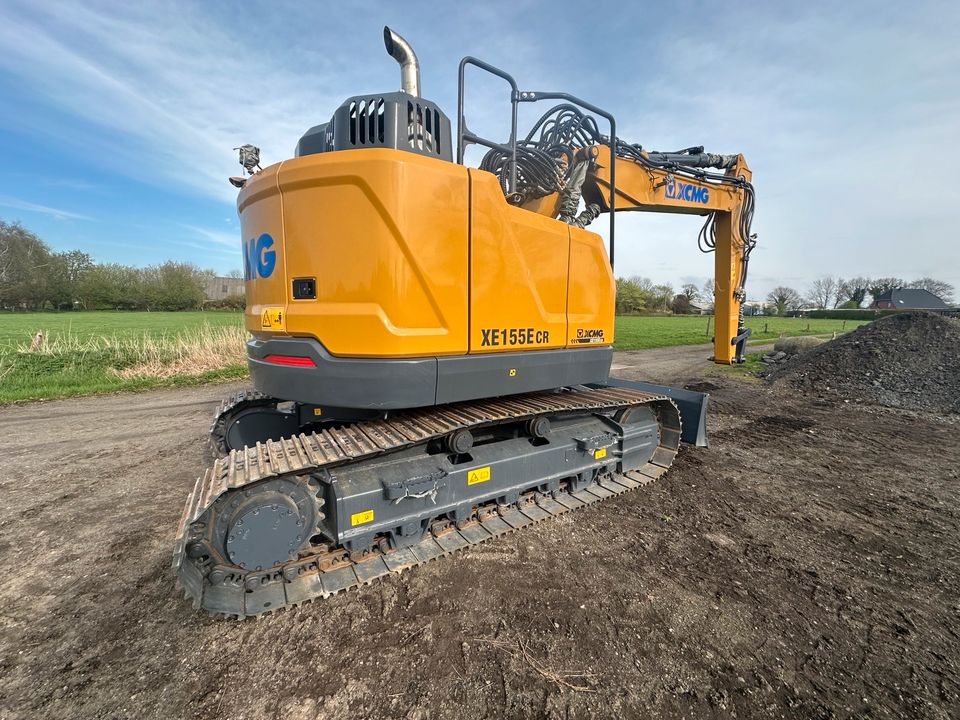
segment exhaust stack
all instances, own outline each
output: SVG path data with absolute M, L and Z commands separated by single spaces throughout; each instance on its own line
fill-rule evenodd
M 420 74 L 419 63 L 411 45 L 401 36 L 385 26 L 383 31 L 386 50 L 400 65 L 401 75 L 401 87 L 402 91 L 415 97 L 420 97 Z

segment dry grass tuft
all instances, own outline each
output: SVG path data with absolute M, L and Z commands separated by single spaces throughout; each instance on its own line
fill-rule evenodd
M 197 375 L 246 363 L 245 344 L 248 334 L 242 326 L 215 327 L 204 325 L 197 328 L 178 333 L 145 334 L 130 336 L 95 336 L 81 337 L 69 334 L 57 335 L 54 339 L 38 333 L 29 344 L 18 348 L 20 352 L 53 357 L 78 356 L 96 356 L 107 359 L 109 373 L 123 379 L 157 378 L 161 379 L 179 375 Z
M 121 378 L 130 379 L 149 377 L 156 378 L 166 378 L 177 375 L 196 375 L 237 365 L 243 365 L 246 361 L 245 342 L 248 336 L 245 328 L 223 327 L 216 328 L 206 327 L 193 332 L 176 336 L 170 339 L 162 338 L 156 343 L 144 343 L 142 360 L 131 366 L 115 371 Z

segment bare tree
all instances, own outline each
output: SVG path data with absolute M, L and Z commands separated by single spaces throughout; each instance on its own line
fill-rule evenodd
M 767 299 L 776 306 L 778 315 L 783 315 L 788 310 L 793 310 L 798 308 L 802 302 L 802 298 L 800 294 L 792 288 L 785 286 L 778 286 L 768 294 Z
M 878 278 L 871 280 L 867 289 L 874 300 L 880 295 L 886 292 L 904 287 L 905 283 L 902 279 L 894 277 L 888 277 L 886 278 Z
M 841 277 L 838 277 L 836 286 L 832 301 L 832 307 L 836 308 L 849 300 L 850 292 L 849 282 Z
M 838 298 L 839 300 L 838 305 L 849 303 L 853 303 L 858 307 L 862 304 L 870 287 L 874 283 L 871 279 L 867 277 L 858 276 L 845 281 Z
M 828 307 L 833 300 L 837 292 L 838 282 L 832 275 L 827 275 L 816 279 L 813 283 L 809 292 L 809 296 L 814 305 L 819 309 L 824 309 Z
M 701 291 L 701 295 L 709 311 L 713 311 L 715 303 L 715 285 L 713 279 L 709 279 L 705 282 Z
M 649 293 L 654 287 L 653 281 L 648 278 L 640 276 L 630 276 L 629 281 L 633 283 L 645 293 Z
M 924 277 L 910 283 L 909 287 L 913 288 L 924 289 L 935 295 L 948 304 L 953 302 L 954 287 L 949 283 L 928 277 Z
M 697 286 L 691 283 L 682 284 L 680 295 L 684 295 L 691 304 L 701 298 L 700 292 Z

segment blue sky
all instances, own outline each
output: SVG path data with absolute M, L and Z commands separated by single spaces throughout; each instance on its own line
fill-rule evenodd
M 398 69 L 382 48 L 381 27 L 387 23 L 410 40 L 421 59 L 423 94 L 454 115 L 457 61 L 469 53 L 512 71 L 525 88 L 567 90 L 614 112 L 623 138 L 664 151 L 702 143 L 710 152 L 744 152 L 755 176 L 759 242 L 751 269 L 750 297 L 760 297 L 778 283 L 802 289 L 823 273 L 939 277 L 960 288 L 960 244 L 954 216 L 960 196 L 953 166 L 960 130 L 960 2 L 737 3 L 693 2 L 604 4 L 599 2 L 377 3 L 263 2 L 68 3 L 3 1 L 0 14 L 0 219 L 21 221 L 57 249 L 80 248 L 100 260 L 142 265 L 174 258 L 224 272 L 242 267 L 234 191 L 225 178 L 239 171 L 233 147 L 248 141 L 262 148 L 263 165 L 289 157 L 302 131 L 327 119 L 347 95 L 397 89 Z M 704 280 L 712 274 L 712 259 L 696 251 L 699 218 L 631 213 L 618 220 L 617 273 L 674 283 Z M 467 116 L 474 131 L 505 136 L 508 110 L 499 84 L 471 79 Z

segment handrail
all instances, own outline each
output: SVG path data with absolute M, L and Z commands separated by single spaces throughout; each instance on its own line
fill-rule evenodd
M 511 155 L 510 178 L 510 185 L 509 189 L 511 193 L 516 191 L 517 154 L 516 149 L 517 126 L 519 94 L 515 79 L 504 71 L 479 59 L 467 55 L 460 61 L 458 80 L 457 128 L 458 135 L 457 156 L 457 164 L 463 164 L 463 157 L 466 139 L 469 143 L 481 144 L 487 147 L 508 151 Z M 512 112 L 509 148 L 484 139 L 469 132 L 465 127 L 464 110 L 465 69 L 467 65 L 473 65 L 507 81 L 511 87 L 511 100 Z
M 476 58 L 469 56 L 462 58 L 459 66 L 458 81 L 457 126 L 457 163 L 462 165 L 466 144 L 479 144 L 492 149 L 496 149 L 510 154 L 509 192 L 517 192 L 517 138 L 518 106 L 520 102 L 533 102 L 556 99 L 563 100 L 577 105 L 606 119 L 610 125 L 609 148 L 610 152 L 609 221 L 609 259 L 612 270 L 614 266 L 615 236 L 615 216 L 616 188 L 615 184 L 616 164 L 616 123 L 613 115 L 590 103 L 568 93 L 560 92 L 520 91 L 514 78 L 503 70 Z M 509 145 L 502 145 L 473 134 L 466 128 L 464 114 L 465 69 L 469 65 L 475 66 L 507 81 L 511 88 L 511 128 Z

